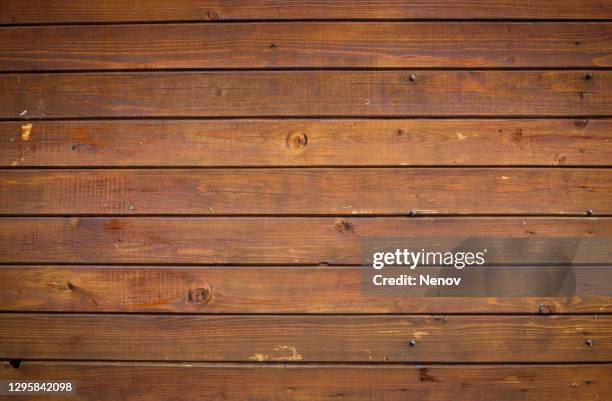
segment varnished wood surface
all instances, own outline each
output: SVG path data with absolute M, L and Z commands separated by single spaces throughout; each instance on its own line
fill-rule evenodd
M 365 117 L 390 116 L 612 116 L 612 71 L 427 71 L 311 71 L 183 72 L 45 74 L 0 74 L 0 119 L 17 119 L 107 117 L 166 117 L 281 116 L 285 117 L 308 116 L 314 117 L 353 116 Z
M 16 27 L 0 29 L 0 71 L 73 70 L 193 68 L 355 68 L 425 68 L 432 67 L 478 68 L 565 67 L 612 67 L 612 23 L 606 23 L 427 23 L 302 23 L 170 24 Z
M 607 295 L 612 281 L 612 268 L 576 266 L 573 270 L 576 276 L 576 295 L 571 297 L 414 297 L 365 295 L 361 288 L 361 268 L 346 266 L 296 266 L 195 267 L 73 266 L 3 266 L 0 270 L 2 289 L 0 293 L 0 311 L 29 312 L 35 311 L 54 312 L 88 312 L 141 313 L 145 312 L 186 313 L 346 313 L 358 314 L 379 313 L 516 313 L 535 314 L 564 313 L 608 313 L 612 311 L 612 299 Z M 516 277 L 515 281 L 507 280 L 507 286 L 522 286 L 521 278 Z
M 11 314 L 0 314 L 0 359 L 120 360 L 146 361 L 210 361 L 307 362 L 444 362 L 453 361 L 476 362 L 564 362 L 609 361 L 612 356 L 612 316 L 398 316 L 380 315 L 358 316 L 312 316 L 296 315 L 274 316 L 234 315 L 230 316 L 108 315 L 77 315 Z
M 176 0 L 171 2 L 138 0 L 128 2 L 120 0 L 36 0 L 30 1 L 2 0 L 0 4 L 4 10 L 0 17 L 1 24 L 64 23 L 113 22 L 132 21 L 195 21 L 261 20 L 344 19 L 569 19 L 612 19 L 612 6 L 605 0 L 540 0 L 536 2 L 529 0 L 502 0 L 488 1 L 419 0 L 407 2 L 400 0 L 317 0 L 305 2 L 300 0 L 246 0 L 236 1 L 214 0 Z
M 609 246 L 589 248 L 588 238 L 604 241 L 612 237 L 610 164 L 612 151 L 612 4 L 602 0 L 503 0 L 487 1 L 313 0 L 178 0 L 173 2 L 134 0 L 0 0 L 0 338 L 1 380 L 68 379 L 77 381 L 77 394 L 53 399 L 94 400 L 226 400 L 231 401 L 398 400 L 603 401 L 611 398 L 612 325 L 609 266 L 574 266 L 577 293 L 571 297 L 413 297 L 364 295 L 360 286 L 363 240 L 382 237 L 478 237 L 563 238 L 581 243 L 593 263 L 609 257 Z M 526 287 L 519 275 L 508 278 L 509 291 Z
M 400 217 L 355 218 L 313 217 L 208 217 L 134 217 L 130 218 L 82 217 L 63 218 L 53 217 L 0 218 L 0 263 L 97 263 L 232 264 L 361 264 L 363 239 L 382 237 L 390 238 L 451 236 L 548 238 L 553 237 L 578 238 L 606 238 L 612 236 L 612 218 L 500 217 L 442 217 L 422 218 Z M 595 247 L 590 257 L 602 259 L 609 252 L 604 248 Z
M 536 120 L 514 119 L 413 119 L 351 120 L 279 119 L 273 120 L 187 120 L 65 121 L 0 122 L 0 167 L 41 166 L 76 167 L 99 166 L 400 166 L 523 165 L 546 166 L 608 166 L 612 164 L 612 119 L 546 119 Z
M 238 401 L 253 399 L 276 401 L 300 401 L 349 399 L 359 401 L 401 401 L 412 400 L 435 401 L 446 400 L 451 393 L 456 398 L 468 400 L 486 400 L 493 395 L 505 401 L 523 401 L 527 397 L 541 401 L 583 401 L 604 400 L 612 397 L 612 388 L 607 384 L 612 372 L 612 366 L 605 364 L 577 365 L 491 365 L 485 366 L 463 365 L 390 365 L 385 366 L 357 365 L 300 365 L 224 364 L 114 363 L 61 362 L 36 362 L 24 361 L 17 370 L 4 363 L 0 367 L 0 378 L 6 380 L 64 380 L 70 378 L 76 381 L 76 395 L 52 396 L 53 400 L 78 401 L 115 400 L 118 393 L 131 400 L 144 401 L 166 401 L 175 399 L 178 393 L 182 400 L 219 399 Z M 28 396 L 28 400 L 43 401 L 50 399 L 48 395 Z
M 282 215 L 286 214 L 345 215 L 374 214 L 407 214 L 412 211 L 423 214 L 562 214 L 585 215 L 587 210 L 602 215 L 612 214 L 612 176 L 607 169 L 457 169 L 429 168 L 403 169 L 249 169 L 125 170 L 0 170 L 0 214 L 192 214 L 215 215 L 246 214 Z

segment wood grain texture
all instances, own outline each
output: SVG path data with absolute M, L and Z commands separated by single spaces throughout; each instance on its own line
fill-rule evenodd
M 299 0 L 244 0 L 236 1 L 214 0 L 176 0 L 171 2 L 138 0 L 129 1 L 115 0 L 31 0 L 26 2 L 15 0 L 1 0 L 0 5 L 4 12 L 0 14 L 0 24 L 67 23 L 145 21 L 191 21 L 297 19 L 512 19 L 612 19 L 612 7 L 607 0 L 540 0 L 536 2 L 529 0 L 504 0 L 488 1 L 418 0 L 407 2 L 400 0 L 313 0 L 306 2 Z
M 612 366 L 604 364 L 582 365 L 542 365 L 538 366 L 518 365 L 486 366 L 464 365 L 377 365 L 307 365 L 211 364 L 55 362 L 36 362 L 24 361 L 17 370 L 4 363 L 0 367 L 0 378 L 4 380 L 75 380 L 77 384 L 76 394 L 64 396 L 53 396 L 53 400 L 80 401 L 115 400 L 118 394 L 135 401 L 165 401 L 173 399 L 180 393 L 182 400 L 213 399 L 223 398 L 228 401 L 242 401 L 248 399 L 257 399 L 275 401 L 300 401 L 348 399 L 358 401 L 404 401 L 408 400 L 439 401 L 451 394 L 457 399 L 474 400 L 490 399 L 491 394 L 505 401 L 522 401 L 526 398 L 542 401 L 592 401 L 612 398 L 612 389 L 608 384 L 612 371 Z M 28 396 L 29 401 L 48 400 L 50 396 Z M 246 377 L 257 386 L 245 383 Z
M 345 23 L 308 23 L 178 24 L 16 27 L 0 29 L 0 71 L 74 70 L 196 68 L 362 68 L 494 67 L 499 68 L 544 67 L 612 67 L 612 23 Z
M 380 313 L 571 313 L 607 313 L 612 311 L 612 299 L 607 296 L 612 280 L 612 269 L 603 267 L 597 269 L 576 267 L 576 295 L 572 297 L 441 297 L 364 296 L 361 287 L 361 268 L 347 266 L 325 267 L 202 267 L 64 266 L 3 266 L 0 270 L 0 280 L 3 284 L 0 294 L 0 311 L 29 312 L 96 312 L 135 313 L 150 312 L 179 313 L 348 313 L 357 314 Z M 521 285 L 519 278 L 513 285 Z
M 337 166 L 526 165 L 605 166 L 612 165 L 612 119 L 475 120 L 444 119 L 440 120 L 358 120 L 207 120 L 73 121 L 0 122 L 0 167 L 38 166 L 76 167 L 91 166 Z
M 293 215 L 314 214 L 319 215 L 406 214 L 412 211 L 422 214 L 564 214 L 585 215 L 587 208 L 600 215 L 612 215 L 612 173 L 607 169 L 516 169 L 430 168 L 318 169 L 263 169 L 97 170 L 0 170 L 0 214 L 116 214 L 229 215 L 236 214 Z
M 114 315 L 0 314 L 0 359 L 15 359 L 174 361 L 343 362 L 564 362 L 609 361 L 612 357 L 612 316 L 423 316 L 408 315 L 332 316 L 299 315 L 269 316 L 239 315 L 224 316 Z
M 158 263 L 179 264 L 183 263 L 204 264 L 361 264 L 362 239 L 379 237 L 475 236 L 506 237 L 577 237 L 602 238 L 612 236 L 612 219 L 608 218 L 446 218 L 442 217 L 426 218 L 289 218 L 231 218 L 167 218 L 149 217 L 115 218 L 77 217 L 70 218 L 46 217 L 0 218 L 0 263 Z M 603 255 L 600 250 L 592 256 Z
M 101 117 L 147 117 L 298 116 L 355 116 L 364 117 L 387 116 L 604 116 L 612 115 L 612 71 L 560 71 L 419 71 L 414 73 L 399 71 L 376 72 L 372 71 L 349 72 L 345 71 L 253 71 L 247 72 L 161 72 L 137 73 L 15 74 L 0 75 L 0 119 L 18 119 Z

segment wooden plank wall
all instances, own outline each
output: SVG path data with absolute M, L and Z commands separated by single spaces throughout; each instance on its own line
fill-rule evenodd
M 612 3 L 605 0 L 415 0 L 283 0 L 176 0 L 171 2 L 135 0 L 0 0 L 0 379 L 71 379 L 77 381 L 77 394 L 52 399 L 81 400 L 241 400 L 555 400 L 612 400 L 612 297 L 606 295 L 609 273 L 576 268 L 578 289 L 574 297 L 445 298 L 363 297 L 360 291 L 360 240 L 373 237 L 468 235 L 480 236 L 609 238 L 612 232 Z

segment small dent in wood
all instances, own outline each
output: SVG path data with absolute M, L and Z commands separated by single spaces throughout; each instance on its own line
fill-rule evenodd
M 303 359 L 302 355 L 298 353 L 296 347 L 284 345 L 280 345 L 273 349 L 277 352 L 282 352 L 284 355 L 272 355 L 259 353 L 255 353 L 249 357 L 249 360 L 252 360 L 260 362 L 271 360 L 280 361 L 297 361 Z M 287 356 L 287 351 L 290 353 Z
M 438 379 L 437 379 L 428 372 L 428 368 L 420 368 L 419 371 L 419 380 L 421 383 L 426 382 L 438 382 Z
M 510 136 L 511 141 L 519 145 L 521 145 L 521 144 L 523 137 L 523 132 L 522 128 L 517 128 L 516 130 L 512 132 L 511 137 Z
M 574 122 L 574 126 L 579 129 L 583 129 L 588 125 L 589 121 L 588 119 L 581 119 L 579 120 L 575 120 Z
M 446 315 L 438 315 L 433 317 L 433 319 L 437 322 L 441 324 L 446 324 L 448 321 L 448 319 Z
M 97 146 L 92 144 L 89 144 L 80 143 L 76 144 L 73 144 L 71 147 L 72 151 L 90 151 L 92 152 L 97 150 Z

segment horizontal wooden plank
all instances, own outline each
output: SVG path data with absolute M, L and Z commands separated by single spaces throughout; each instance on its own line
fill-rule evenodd
M 421 298 L 413 297 L 364 295 L 361 288 L 361 268 L 347 266 L 331 267 L 199 267 L 59 266 L 4 266 L 0 270 L 0 281 L 3 289 L 0 293 L 0 310 L 19 312 L 110 312 L 229 313 L 439 313 L 607 313 L 612 311 L 612 299 L 606 295 L 612 282 L 612 268 L 575 267 L 576 281 L 576 295 L 570 298 L 548 297 L 433 297 Z M 521 285 L 518 278 L 513 285 Z
M 417 362 L 560 362 L 609 361 L 612 357 L 612 316 L 519 316 L 399 316 L 377 315 L 372 316 L 342 315 L 331 316 L 299 315 L 270 316 L 240 315 L 223 316 L 115 315 L 0 314 L 0 358 L 11 359 L 212 361 L 307 362 Z
M 0 170 L 0 214 L 169 214 L 238 215 L 258 214 L 275 215 L 294 214 L 340 215 L 371 214 L 407 214 L 410 210 L 423 214 L 586 214 L 587 208 L 598 214 L 612 214 L 612 169 L 589 169 L 443 168 L 416 168 L 335 169 L 198 169 L 162 170 L 133 169 L 109 170 Z
M 612 165 L 612 119 L 579 120 L 563 119 L 526 120 L 522 119 L 498 120 L 451 119 L 357 120 L 161 120 L 0 122 L 0 166 L 225 166 L 329 166 L 516 165 L 590 165 L 605 166 Z
M 299 0 L 246 0 L 236 1 L 214 0 L 176 0 L 172 2 L 133 0 L 128 2 L 119 0 L 31 0 L 26 2 L 15 0 L 1 0 L 3 12 L 0 16 L 0 24 L 63 23 L 145 21 L 188 21 L 306 19 L 505 19 L 612 19 L 612 6 L 605 0 L 540 0 L 536 2 L 529 0 L 503 0 L 489 1 L 417 0 L 407 3 L 401 0 L 332 0 L 313 0 L 306 2 Z
M 120 218 L 80 217 L 65 218 L 53 217 L 0 217 L 0 263 L 59 263 L 63 262 L 84 263 L 111 263 L 228 264 L 232 263 L 253 264 L 360 264 L 362 260 L 362 241 L 369 238 L 384 237 L 388 238 L 430 236 L 530 237 L 579 237 L 600 238 L 612 236 L 612 218 L 464 218 L 460 217 L 404 218 L 393 217 L 389 218 L 273 218 L 255 217 L 182 218 L 142 217 Z
M 17 27 L 0 29 L 0 71 L 70 70 L 196 68 L 328 68 L 333 67 L 362 68 L 494 67 L 498 68 L 543 67 L 612 67 L 612 23 L 328 23 L 301 23 L 175 24 Z
M 528 397 L 542 401 L 592 401 L 612 398 L 612 387 L 610 381 L 612 366 L 605 364 L 579 365 L 419 365 L 302 365 L 212 364 L 57 362 L 37 362 L 23 361 L 18 369 L 12 369 L 5 361 L 0 369 L 0 378 L 4 380 L 72 380 L 76 382 L 76 394 L 61 396 L 54 395 L 52 399 L 70 401 L 113 400 L 120 394 L 130 400 L 161 401 L 171 399 L 180 393 L 183 399 L 216 399 L 221 393 L 226 401 L 242 401 L 248 399 L 263 399 L 273 401 L 335 400 L 340 398 L 358 401 L 372 401 L 376 400 L 397 401 L 413 400 L 434 401 L 446 399 L 450 393 L 455 399 L 482 400 L 494 397 L 508 401 L 521 401 Z M 49 399 L 47 395 L 31 396 L 27 399 L 43 401 Z M 245 384 L 246 377 L 257 386 Z
M 141 117 L 304 116 L 357 116 L 361 117 L 392 116 L 605 116 L 612 115 L 612 71 L 449 71 L 420 71 L 412 73 L 401 71 L 253 71 L 249 72 L 152 72 L 146 73 L 12 74 L 0 75 L 0 119 L 106 117 Z

